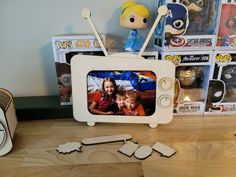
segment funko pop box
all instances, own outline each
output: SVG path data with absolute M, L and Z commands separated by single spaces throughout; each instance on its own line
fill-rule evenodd
M 204 114 L 235 114 L 236 112 L 236 51 L 215 51 L 213 55 L 214 63 L 214 74 L 213 74 L 211 79 L 209 82 L 208 92 L 206 105 Z
M 191 50 L 214 50 L 216 38 L 218 19 L 220 7 L 220 0 L 165 0 L 158 0 L 157 6 L 163 5 L 163 4 L 167 6 L 168 10 L 167 17 L 163 18 L 160 24 L 156 27 L 155 33 L 154 46 L 163 51 L 178 51 L 179 49 L 188 51 Z
M 212 55 L 213 55 L 212 51 L 198 51 L 186 52 L 188 51 L 182 52 L 171 52 L 163 51 L 159 53 L 162 60 L 167 60 L 172 62 L 176 65 L 175 84 L 174 107 L 174 111 L 173 109 L 175 115 L 203 115 L 204 113 L 205 104 L 207 93 L 208 83 L 209 79 L 212 74 Z
M 89 35 L 75 35 L 61 36 L 57 36 L 52 38 L 52 42 L 54 58 L 55 66 L 56 67 L 57 79 L 59 95 L 60 104 L 63 105 L 72 105 L 72 97 L 71 76 L 71 68 L 70 64 L 71 58 L 75 55 L 95 55 L 104 56 L 104 54 L 95 36 L 93 35 L 87 34 Z M 108 40 L 108 36 L 102 33 L 101 37 L 106 47 L 112 44 L 111 40 Z
M 219 21 L 217 37 L 216 49 L 219 50 L 236 50 L 236 5 L 235 0 L 222 0 L 220 17 Z

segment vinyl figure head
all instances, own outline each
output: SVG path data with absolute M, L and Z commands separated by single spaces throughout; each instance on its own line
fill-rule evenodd
M 122 12 L 120 18 L 120 25 L 125 28 L 130 29 L 143 29 L 147 27 L 147 23 L 150 16 L 150 12 L 149 11 L 145 6 L 141 4 L 137 4 L 136 2 L 130 1 L 126 1 L 122 6 Z
M 168 3 L 167 5 L 168 11 L 166 19 L 165 31 L 165 35 L 167 38 L 177 36 L 182 35 L 185 33 L 188 26 L 188 12 L 185 6 L 181 4 L 175 3 Z
M 187 87 L 192 85 L 195 81 L 197 76 L 196 77 L 196 72 L 194 68 L 192 67 L 184 67 L 186 68 L 181 68 L 180 70 L 180 67 L 177 71 L 177 79 L 179 80 L 182 87 Z
M 200 12 L 202 11 L 205 4 L 204 0 L 180 0 L 180 3 L 186 6 L 189 12 Z
M 230 65 L 223 67 L 223 69 L 221 78 L 224 82 L 226 87 L 226 89 L 229 95 L 230 94 L 236 94 L 236 66 L 234 65 Z
M 218 10 L 216 10 L 218 6 L 216 2 L 215 4 L 215 0 L 180 0 L 180 3 L 186 6 L 187 9 L 189 14 L 189 19 L 190 23 L 188 29 L 186 33 L 189 35 L 202 35 L 211 34 L 213 33 L 215 29 L 214 25 L 216 20 L 215 18 L 217 11 Z

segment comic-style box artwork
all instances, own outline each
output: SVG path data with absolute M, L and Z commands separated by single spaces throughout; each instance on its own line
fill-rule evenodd
M 214 61 L 214 65 L 215 67 L 213 76 L 209 82 L 209 85 L 206 105 L 205 110 L 205 114 L 235 114 L 236 112 L 236 52 L 234 51 L 215 51 L 213 55 Z
M 158 0 L 157 7 L 161 4 L 165 4 L 169 10 L 167 15 L 158 26 L 155 31 L 155 35 L 154 46 L 163 51 L 176 51 L 180 49 L 183 50 L 210 50 L 214 49 L 216 41 L 217 26 L 220 7 L 220 0 L 181 0 L 177 1 L 171 0 Z
M 77 35 L 75 36 L 57 36 L 52 38 L 52 42 L 54 58 L 55 65 L 56 69 L 57 77 L 58 88 L 60 104 L 63 105 L 72 105 L 72 97 L 71 76 L 71 65 L 70 67 L 71 58 L 75 55 L 93 55 L 104 56 L 104 54 L 95 36 L 93 35 Z M 108 45 L 107 40 L 107 35 L 101 35 L 103 42 Z
M 212 64 L 212 52 L 206 51 L 202 51 L 200 52 L 197 51 L 193 52 L 160 52 L 162 60 L 166 60 L 170 61 L 174 63 L 176 67 L 175 78 L 175 87 L 174 104 L 174 108 L 173 110 L 175 115 L 203 115 L 204 111 L 208 85 L 209 78 L 212 73 L 211 62 Z
M 218 28 L 217 38 L 216 49 L 225 50 L 232 50 L 232 49 L 236 50 L 236 4 L 234 0 L 222 0 L 221 11 L 221 13 Z

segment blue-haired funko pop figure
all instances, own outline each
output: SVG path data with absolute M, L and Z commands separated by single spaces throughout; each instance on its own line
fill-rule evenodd
M 125 28 L 130 29 L 130 34 L 129 32 L 128 40 L 125 45 L 124 48 L 126 51 L 135 52 L 140 50 L 144 42 L 144 40 L 137 30 L 139 29 L 143 29 L 147 28 L 147 23 L 150 16 L 150 12 L 149 11 L 145 6 L 141 4 L 137 4 L 136 2 L 132 1 L 126 1 L 122 6 L 122 12 L 120 18 L 120 25 Z
M 188 12 L 185 6 L 181 4 L 177 3 L 168 3 L 167 5 L 168 11 L 166 19 L 165 31 L 166 45 L 169 45 L 171 38 L 179 36 L 184 34 L 185 33 L 189 23 L 188 16 Z

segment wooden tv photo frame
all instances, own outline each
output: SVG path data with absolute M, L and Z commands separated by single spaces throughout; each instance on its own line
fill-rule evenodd
M 147 60 L 142 57 L 142 55 L 155 29 L 161 18 L 167 14 L 167 6 L 160 6 L 158 9 L 158 15 L 138 54 L 127 52 L 109 55 L 97 31 L 91 18 L 91 13 L 89 9 L 83 9 L 82 14 L 83 18 L 87 19 L 103 51 L 105 56 L 74 55 L 71 61 L 72 91 L 73 113 L 75 119 L 82 122 L 86 122 L 90 126 L 94 126 L 96 122 L 125 123 L 138 123 L 149 124 L 149 126 L 153 128 L 160 124 L 165 124 L 170 122 L 173 117 L 174 79 L 175 81 L 175 68 L 174 64 L 168 61 L 152 60 Z M 123 98 L 123 102 L 122 107 L 118 101 L 119 92 Z M 107 84 L 103 84 L 105 80 Z
M 97 122 L 131 123 L 143 123 L 148 124 L 152 127 L 156 127 L 159 124 L 165 124 L 171 121 L 173 116 L 174 79 L 174 65 L 167 61 L 151 60 L 141 59 L 136 56 L 128 58 L 124 58 L 116 56 L 109 56 L 105 57 L 99 56 L 89 56 L 77 55 L 72 58 L 71 70 L 72 74 L 72 86 L 73 112 L 74 118 L 79 121 L 86 122 L 90 125 L 94 125 Z M 102 91 L 102 81 L 108 77 L 113 77 L 118 88 L 118 93 L 120 92 L 135 91 L 139 96 L 139 102 L 144 108 L 145 112 L 145 116 L 141 115 L 129 115 L 121 114 L 105 115 L 93 113 L 89 110 L 89 108 L 95 94 Z

